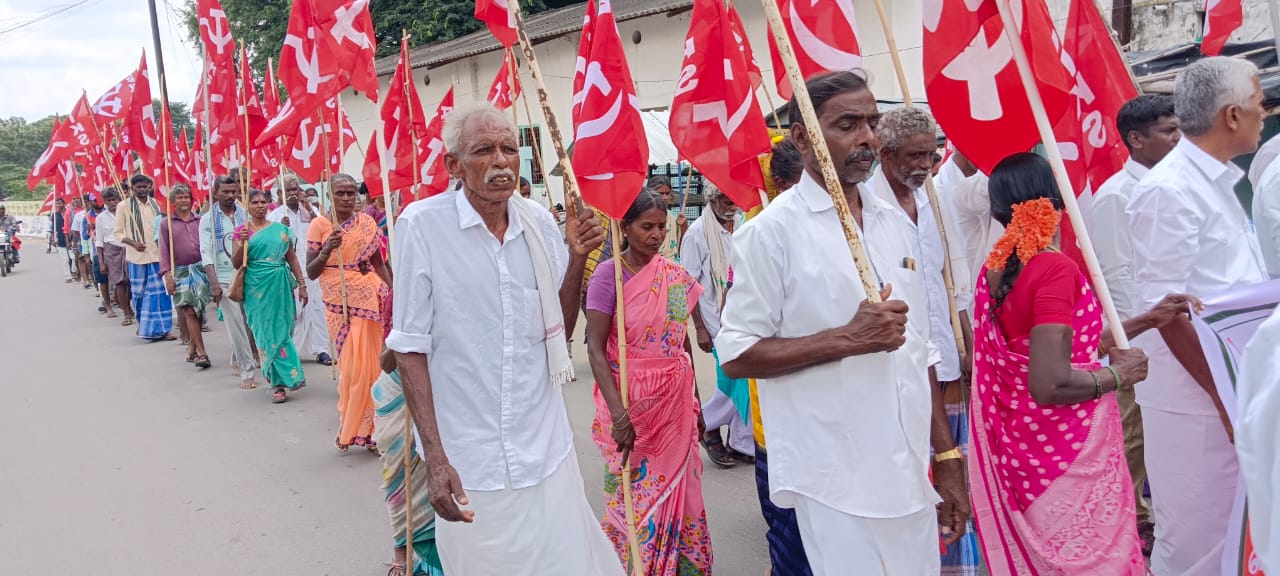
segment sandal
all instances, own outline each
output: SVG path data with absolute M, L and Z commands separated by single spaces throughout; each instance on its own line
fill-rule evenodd
M 376 445 L 367 445 L 366 450 L 374 455 L 381 456 L 381 453 Z
M 242 382 L 241 389 L 244 390 L 250 390 L 258 388 L 255 380 L 250 379 Z
M 203 370 L 209 368 L 211 365 L 211 361 L 207 355 L 199 355 L 194 358 L 194 362 L 195 366 Z
M 185 361 L 188 363 L 194 363 L 198 357 L 198 355 L 194 354 L 189 354 L 185 357 Z
M 323 352 L 318 354 L 317 354 L 315 359 L 318 364 L 326 366 L 330 366 L 334 363 L 331 357 L 328 353 Z
M 755 456 L 736 451 L 730 448 L 729 451 L 733 459 L 738 462 L 750 465 L 755 465 Z
M 114 311 L 110 311 L 106 313 L 106 318 L 112 319 L 117 318 L 118 318 L 118 316 Z
M 386 576 L 408 576 L 406 564 L 393 562 L 389 564 L 390 568 Z
M 273 393 L 272 398 L 272 404 L 279 404 L 287 402 L 287 394 L 285 388 L 281 387 L 276 387 Z
M 335 438 L 335 447 L 338 452 L 343 454 L 347 453 L 349 449 L 349 445 L 345 445 L 341 443 L 339 438 Z
M 122 326 L 130 326 L 134 324 L 134 318 L 130 317 L 126 317 L 121 323 Z
M 211 333 L 212 331 L 211 327 L 206 326 L 202 326 L 201 331 L 203 333 Z
M 715 464 L 723 468 L 729 468 L 735 466 L 735 460 L 723 443 L 723 439 L 719 431 L 708 431 L 704 436 L 702 440 L 702 444 L 707 453 L 709 459 Z

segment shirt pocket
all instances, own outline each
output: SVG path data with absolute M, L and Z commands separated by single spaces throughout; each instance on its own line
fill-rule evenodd
M 517 312 L 520 320 L 516 322 L 517 336 L 528 343 L 539 343 L 545 340 L 547 327 L 543 316 L 539 291 L 518 286 L 517 292 L 519 300 L 518 304 L 520 308 Z

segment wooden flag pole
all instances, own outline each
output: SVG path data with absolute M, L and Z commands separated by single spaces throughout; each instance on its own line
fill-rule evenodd
M 518 0 L 508 0 L 508 7 L 515 23 L 524 56 L 529 66 L 534 79 L 540 103 L 548 131 L 550 135 L 562 170 L 566 205 L 580 198 L 575 174 L 565 147 L 555 114 L 552 109 L 545 83 L 530 40 L 527 33 Z
M 325 151 L 324 172 L 330 204 L 330 219 L 334 230 L 340 230 L 342 223 L 337 221 L 336 212 L 336 204 L 333 193 L 332 171 L 329 162 L 331 155 L 328 136 L 327 125 L 322 113 L 323 105 L 317 111 L 317 115 L 320 120 L 320 131 Z M 350 324 L 350 319 L 347 298 L 347 291 L 345 277 L 345 267 L 342 250 L 338 250 L 338 267 L 340 274 L 340 283 L 343 317 L 344 324 Z
M 515 53 L 513 48 L 508 47 L 504 53 L 505 66 L 508 72 L 508 87 L 511 100 L 511 105 L 513 120 L 519 131 L 519 125 L 518 110 L 515 104 L 516 98 L 516 86 Z
M 239 107 L 244 129 L 244 148 L 242 152 L 243 163 L 237 169 L 237 175 L 244 174 L 243 178 L 238 177 L 244 207 L 247 212 L 249 205 L 249 191 L 251 184 L 252 175 L 250 163 L 251 151 L 248 111 L 247 107 L 248 97 L 244 89 L 245 85 L 244 78 L 238 83 L 237 96 L 239 100 Z M 243 253 L 243 266 L 247 268 L 248 260 L 247 239 Z M 244 41 L 240 40 L 241 56 L 246 57 Z M 247 217 L 246 224 L 246 231 L 249 227 Z
M 172 138 L 169 132 L 171 122 L 164 122 L 169 116 L 169 105 L 165 88 L 165 76 L 159 75 L 159 82 L 161 89 L 161 97 L 162 103 L 160 135 L 162 141 L 163 159 L 163 173 L 165 181 L 165 188 L 167 197 L 166 208 L 167 215 L 165 223 L 168 231 L 168 253 L 170 265 L 170 274 L 174 277 L 176 291 L 176 263 L 174 257 L 174 242 L 172 226 L 173 210 L 173 198 L 169 154 L 169 144 Z M 185 323 L 185 316 L 181 319 Z
M 416 143 L 418 136 L 414 130 L 413 106 L 409 101 L 412 96 L 409 84 L 412 80 L 412 68 L 409 60 L 408 43 L 409 36 L 406 29 L 402 29 L 401 45 L 405 60 L 404 64 L 405 68 L 404 80 L 402 88 L 404 95 L 408 117 L 408 125 L 410 140 L 414 143 L 412 156 L 413 176 L 412 188 L 415 202 L 420 199 L 420 169 L 418 164 L 417 149 Z M 385 181 L 384 186 L 389 186 L 389 181 Z
M 959 358 L 965 358 L 967 350 L 965 343 L 965 336 L 955 299 L 956 290 L 951 262 L 951 253 L 941 207 L 932 177 L 926 177 L 924 183 L 928 199 L 930 203 L 940 237 L 943 253 L 943 273 L 947 299 L 947 305 L 954 338 Z M 882 0 L 875 0 L 880 19 L 896 74 L 904 105 L 910 109 L 914 106 L 907 79 L 896 43 L 895 37 Z
M 813 148 L 821 169 L 826 189 L 832 200 L 868 302 L 877 303 L 881 301 L 879 285 L 873 272 L 851 215 L 824 136 L 817 121 L 817 115 L 809 95 L 805 81 L 790 43 L 776 0 L 761 0 L 780 55 L 785 66 L 795 95 L 794 99 L 800 109 L 810 144 Z
M 614 258 L 615 302 L 619 371 L 619 391 L 625 414 L 629 414 L 630 405 L 627 351 L 622 269 L 624 265 L 621 242 L 621 225 L 619 221 L 611 219 L 611 239 Z M 627 526 L 627 532 L 630 560 L 630 572 L 635 576 L 642 576 L 647 573 L 638 537 L 637 522 L 632 485 L 630 454 L 622 460 L 620 483 L 622 487 Z
M 403 438 L 403 464 L 404 468 L 403 477 L 405 500 L 405 547 L 406 551 L 405 574 L 414 574 L 415 560 L 413 512 L 413 497 L 411 479 L 411 475 L 413 447 L 413 419 L 406 403 L 403 408 L 405 415 L 405 430 Z
M 1038 89 L 1033 71 L 1018 32 L 1019 28 L 1007 0 L 997 0 L 997 6 L 1004 25 L 1004 33 L 1012 49 L 1013 56 L 1050 164 L 1052 168 L 1063 199 L 1063 203 L 1074 231 L 1095 291 L 1102 305 L 1104 314 L 1115 341 L 1115 346 L 1120 349 L 1128 349 L 1130 345 L 1119 315 L 1115 307 L 1106 281 L 1099 264 L 1055 137 Z

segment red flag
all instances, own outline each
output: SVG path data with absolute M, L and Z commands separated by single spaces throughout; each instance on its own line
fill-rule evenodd
M 862 66 L 854 12 L 853 3 L 847 0 L 780 0 L 778 4 L 786 30 L 802 74 L 805 78 L 825 72 L 854 70 Z M 792 96 L 792 88 L 773 36 L 770 31 L 769 38 L 776 84 L 779 96 L 789 100 Z
M 298 133 L 292 140 L 292 144 L 284 163 L 301 178 L 306 181 L 314 182 L 322 179 L 324 166 L 324 152 L 322 142 L 324 128 L 316 114 L 312 113 L 301 117 L 298 127 Z
M 322 15 L 320 25 L 339 60 L 339 67 L 343 87 L 349 83 L 355 90 L 363 93 L 372 102 L 377 102 L 379 82 L 375 67 L 376 40 L 368 0 L 316 0 L 316 14 Z
M 518 73 L 513 73 L 517 67 L 512 50 L 506 50 L 503 63 L 498 71 L 489 90 L 487 101 L 498 108 L 504 110 L 514 105 L 514 100 L 520 96 L 522 88 Z
M 307 109 L 313 105 L 318 105 L 347 86 L 340 77 L 339 57 L 334 50 L 335 44 L 327 39 L 312 1 L 293 1 L 287 33 L 281 53 L 279 65 L 280 80 L 296 107 Z
M 365 162 L 362 168 L 362 176 L 370 198 L 381 197 L 385 195 L 385 189 L 382 180 L 380 154 L 377 142 L 378 135 L 376 128 L 370 136 L 365 158 Z
M 923 58 L 925 87 L 932 112 L 942 128 L 960 151 L 985 173 L 989 173 L 999 161 L 1013 153 L 1027 151 L 1040 140 L 995 0 L 943 0 L 935 3 L 927 3 L 924 15 Z M 1060 118 L 1070 102 L 1071 78 L 1062 65 L 1054 23 L 1041 0 L 1012 0 L 1010 4 L 1016 19 L 1021 22 L 1021 39 L 1035 74 L 1040 95 L 1050 119 Z
M 476 0 L 474 15 L 476 19 L 483 21 L 491 32 L 504 47 L 511 47 L 519 41 L 514 19 L 509 11 L 508 0 Z
M 128 116 L 125 121 L 125 129 L 128 134 L 130 146 L 145 162 L 153 157 L 159 142 L 159 138 L 151 94 L 148 69 L 144 52 L 137 73 L 137 78 Z
M 101 96 L 92 106 L 94 114 L 99 122 L 105 124 L 118 119 L 124 118 L 129 108 L 132 98 L 137 76 L 136 69 Z
M 686 42 L 681 77 L 672 105 L 669 124 L 672 140 L 680 154 L 745 211 L 760 204 L 759 191 L 766 187 L 758 158 L 770 152 L 771 142 L 762 114 L 755 100 L 747 61 L 739 48 L 731 16 L 722 0 L 695 0 Z
M 739 51 L 747 63 L 747 70 L 750 77 L 753 91 L 757 89 L 762 85 L 763 79 L 762 73 L 748 39 L 744 24 L 732 3 L 726 3 L 733 35 Z
M 1087 217 L 1093 191 L 1122 168 L 1129 155 L 1116 125 L 1116 119 L 1122 106 L 1137 95 L 1122 56 L 1109 36 L 1110 32 L 1091 0 L 1072 0 L 1063 46 L 1062 63 L 1072 78 L 1074 103 L 1059 120 L 1054 130 L 1073 188 Z M 1061 247 L 1084 269 L 1083 257 L 1077 246 L 1073 229 L 1064 213 Z
M 415 84 L 412 80 L 407 43 L 402 43 L 400 57 L 380 112 L 383 123 L 382 135 L 389 154 L 387 188 L 392 191 L 412 188 L 415 180 L 415 165 L 420 172 L 425 156 L 418 154 L 419 143 L 427 133 L 427 122 Z M 451 99 L 452 87 L 446 98 Z
M 72 152 L 84 151 L 92 157 L 100 159 L 102 155 L 100 144 L 101 136 L 95 124 L 91 106 L 88 101 L 86 96 L 82 93 L 66 123 L 62 127 L 64 134 L 58 139 L 69 139 Z
M 72 145 L 72 140 L 68 139 L 69 132 L 63 128 L 67 123 L 55 118 L 49 144 L 45 150 L 33 165 L 32 169 L 27 179 L 28 188 L 34 190 L 42 181 L 55 175 L 58 167 L 62 162 L 71 158 L 74 152 Z
M 255 143 L 267 124 L 267 119 L 257 94 L 249 64 L 246 50 L 242 47 L 240 54 L 240 85 L 236 95 L 237 101 L 236 116 L 224 118 L 221 133 L 228 135 L 233 135 L 239 141 L 247 143 Z M 246 115 L 248 125 L 246 130 Z M 255 149 L 260 146 L 251 146 Z
M 578 184 L 585 201 L 613 218 L 621 219 L 639 193 L 646 176 L 648 160 L 648 142 L 637 104 L 638 100 L 614 17 L 610 0 L 589 0 L 587 7 L 575 73 L 572 115 L 575 135 L 572 165 L 578 177 Z
M 449 175 L 444 166 L 444 158 L 446 151 L 443 140 L 443 131 L 446 118 L 454 107 L 454 93 L 452 87 L 442 99 L 418 143 L 417 154 L 421 160 L 419 169 L 422 188 L 421 197 L 426 198 L 440 193 L 448 189 Z M 403 201 L 402 206 L 408 203 Z
M 1232 33 L 1243 24 L 1243 9 L 1241 0 L 1207 0 L 1205 8 L 1205 19 L 1201 49 L 1205 55 L 1216 56 L 1220 54 Z
M 323 113 L 325 120 L 325 127 L 329 140 L 329 166 L 331 174 L 342 172 L 341 160 L 350 147 L 356 144 L 356 136 L 349 117 L 336 96 L 324 102 Z
M 55 206 L 56 198 L 56 189 L 52 189 L 47 195 L 37 213 L 37 215 L 41 215 L 52 212 Z

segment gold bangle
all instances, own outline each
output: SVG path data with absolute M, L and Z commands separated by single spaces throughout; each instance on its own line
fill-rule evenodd
M 962 459 L 962 455 L 961 451 L 958 447 L 935 455 L 934 460 L 935 463 L 940 463 L 945 461 Z

